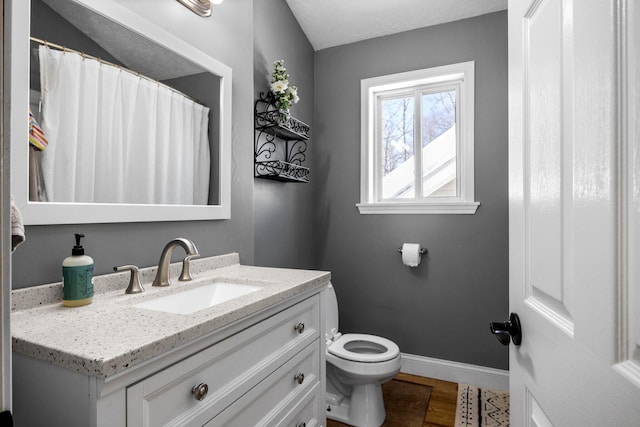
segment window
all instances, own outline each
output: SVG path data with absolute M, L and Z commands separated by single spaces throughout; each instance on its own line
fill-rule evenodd
M 440 213 L 461 214 L 473 214 L 479 205 L 474 198 L 474 62 L 463 63 L 361 80 L 361 91 L 362 154 L 361 163 L 361 203 L 357 204 L 360 214 Z

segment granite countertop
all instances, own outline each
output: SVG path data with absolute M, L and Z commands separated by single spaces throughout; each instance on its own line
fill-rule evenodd
M 128 295 L 124 293 L 129 280 L 130 272 L 121 272 L 94 277 L 94 298 L 91 304 L 80 307 L 63 307 L 62 302 L 62 283 L 55 283 L 12 291 L 11 327 L 13 351 L 95 377 L 106 378 L 228 325 L 240 319 L 327 283 L 330 277 L 329 272 L 245 266 L 240 264 L 238 253 L 191 260 L 191 272 L 195 280 L 181 283 L 177 279 L 182 263 L 171 264 L 171 286 L 160 288 L 151 286 L 157 267 L 140 269 L 140 280 L 146 291 L 140 294 Z M 175 314 L 134 307 L 138 303 L 203 285 L 213 279 L 220 279 L 229 282 L 259 286 L 260 290 L 191 314 Z

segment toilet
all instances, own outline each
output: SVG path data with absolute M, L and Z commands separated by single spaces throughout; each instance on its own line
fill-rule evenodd
M 326 385 L 327 418 L 358 427 L 380 427 L 386 418 L 381 385 L 391 379 L 400 371 L 401 359 L 399 347 L 392 341 L 375 335 L 359 334 L 341 334 L 338 330 L 338 305 L 334 287 L 330 283 L 326 292 Z

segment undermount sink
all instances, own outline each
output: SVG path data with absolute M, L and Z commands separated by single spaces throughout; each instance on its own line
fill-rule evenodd
M 261 289 L 260 287 L 256 286 L 223 282 L 215 282 L 204 286 L 184 291 L 174 294 L 133 305 L 133 307 L 141 308 L 177 314 L 190 314 L 216 305 Z

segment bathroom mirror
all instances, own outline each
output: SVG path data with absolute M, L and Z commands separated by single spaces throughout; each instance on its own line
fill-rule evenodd
M 11 10 L 11 99 L 12 193 L 26 225 L 54 224 L 225 219 L 230 218 L 231 114 L 231 68 L 188 44 L 165 30 L 117 3 L 94 0 L 33 0 L 29 2 L 14 1 Z M 39 46 L 45 44 L 67 48 L 92 58 L 100 58 L 97 64 L 104 62 L 143 75 L 145 81 L 167 88 L 185 99 L 204 106 L 207 119 L 199 128 L 207 137 L 206 156 L 210 160 L 204 173 L 207 179 L 192 179 L 193 183 L 205 182 L 206 186 L 204 198 L 196 200 L 178 198 L 169 200 L 146 198 L 146 190 L 123 201 L 100 196 L 90 201 L 82 199 L 69 200 L 57 192 L 46 197 L 34 196 L 34 150 L 29 147 L 30 126 L 25 111 L 33 110 L 35 117 L 40 118 L 40 87 Z M 152 185 L 166 189 L 168 195 L 183 195 L 192 189 L 175 185 L 176 171 L 183 166 L 170 164 L 157 168 L 157 155 L 145 169 L 141 164 L 149 150 L 137 150 L 135 158 L 107 164 L 100 161 L 96 167 L 107 171 L 107 178 L 95 178 L 98 187 L 114 187 L 113 182 L 125 175 L 133 174 L 136 181 L 155 174 L 159 177 Z M 171 152 L 163 156 L 176 163 L 186 150 L 183 137 L 166 138 L 172 142 Z M 63 115 L 67 115 L 68 103 L 63 101 Z M 96 128 L 113 128 L 97 122 Z M 126 146 L 126 138 L 118 138 L 119 143 Z

